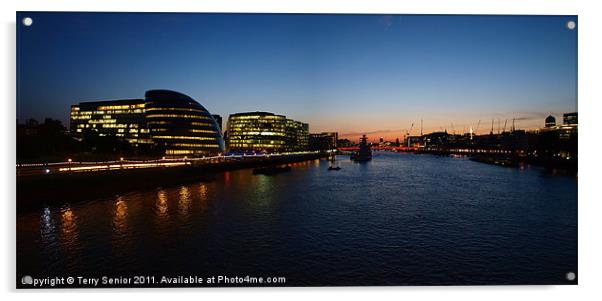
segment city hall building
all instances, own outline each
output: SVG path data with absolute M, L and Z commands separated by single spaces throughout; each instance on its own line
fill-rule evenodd
M 128 142 L 135 147 L 150 145 L 161 148 L 167 156 L 200 156 L 224 153 L 224 143 L 220 128 L 213 115 L 199 103 L 190 97 L 178 92 L 166 90 L 151 90 L 146 92 L 144 99 L 133 99 L 87 102 L 83 102 L 71 107 L 70 122 L 70 129 L 75 138 L 82 140 L 86 133 L 94 133 L 100 136 L 114 136 Z
M 309 136 L 309 128 L 308 124 L 290 119 L 283 115 L 279 115 L 267 112 L 244 112 L 230 115 L 227 122 L 226 141 L 226 149 L 230 152 L 269 152 L 267 153 L 302 151 L 308 150 Z

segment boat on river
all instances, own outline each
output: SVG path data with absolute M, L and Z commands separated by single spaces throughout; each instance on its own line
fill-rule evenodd
M 372 158 L 372 151 L 369 145 L 368 144 L 366 135 L 363 135 L 360 139 L 360 141 L 359 148 L 357 152 L 352 153 L 351 157 L 351 161 L 352 160 L 356 162 L 361 162 L 370 161 Z

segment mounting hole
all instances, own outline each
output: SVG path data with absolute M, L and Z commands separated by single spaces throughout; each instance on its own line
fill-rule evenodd
M 27 26 L 31 26 L 33 23 L 33 19 L 29 17 L 26 17 L 22 19 L 22 21 L 23 25 Z
M 570 281 L 574 281 L 576 278 L 576 274 L 573 272 L 568 272 L 566 275 L 566 279 Z
M 571 30 L 575 29 L 576 25 L 577 24 L 573 21 L 569 21 L 566 23 L 566 27 L 570 30 Z

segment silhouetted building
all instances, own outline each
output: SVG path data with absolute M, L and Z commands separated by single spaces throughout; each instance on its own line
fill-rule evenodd
M 230 115 L 228 119 L 226 146 L 229 152 L 266 152 L 270 153 L 274 152 L 303 151 L 308 149 L 308 135 L 309 128 L 308 124 L 286 118 L 284 115 L 279 115 L 267 112 L 244 112 Z
M 348 139 L 344 138 L 346 139 L 338 139 L 337 142 L 337 147 L 350 147 L 354 145 L 353 142 Z
M 337 148 L 338 136 L 338 132 L 324 132 L 320 133 L 314 133 L 310 134 L 309 138 L 309 142 L 310 150 L 317 151 L 324 151 L 333 150 Z
M 550 115 L 545 119 L 545 127 L 547 128 L 556 126 L 556 120 L 554 116 Z
M 577 111 L 572 113 L 567 113 L 563 114 L 563 124 L 566 125 L 577 125 L 578 123 Z

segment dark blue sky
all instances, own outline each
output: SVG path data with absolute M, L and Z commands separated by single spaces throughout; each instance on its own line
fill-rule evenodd
M 282 114 L 310 123 L 310 131 L 334 130 L 344 134 L 367 133 L 399 138 L 413 121 L 415 131 L 423 118 L 425 131 L 443 128 L 461 131 L 482 121 L 480 131 L 489 131 L 492 119 L 517 119 L 517 126 L 528 128 L 542 126 L 544 116 L 576 110 L 577 29 L 568 30 L 567 21 L 578 21 L 576 16 L 474 16 L 246 14 L 32 13 L 18 13 L 17 117 L 21 119 L 50 117 L 68 122 L 69 105 L 83 101 L 128 98 L 142 98 L 146 90 L 160 88 L 180 91 L 196 99 L 212 112 L 226 117 L 231 113 L 260 110 Z M 27 28 L 19 21 L 26 16 L 32 17 L 33 25 Z

